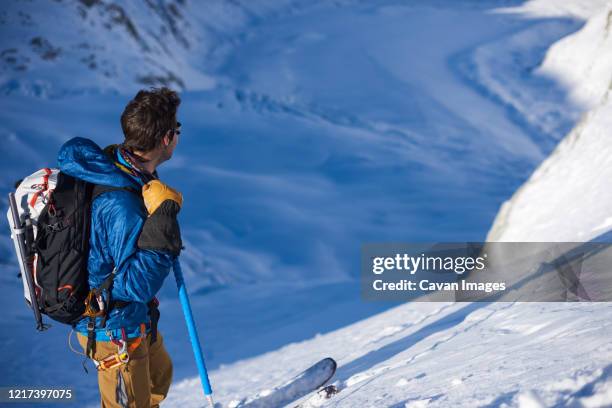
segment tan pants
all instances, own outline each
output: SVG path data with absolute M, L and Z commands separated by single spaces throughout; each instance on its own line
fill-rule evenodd
M 150 345 L 150 333 L 131 354 L 128 363 L 108 370 L 98 372 L 98 379 L 102 408 L 141 408 L 158 407 L 167 395 L 172 379 L 173 368 L 171 360 L 163 344 L 162 334 L 158 332 L 156 342 Z M 117 346 L 111 342 L 96 342 L 96 347 L 94 357 L 99 360 L 117 352 Z M 85 351 L 87 341 L 87 336 L 78 334 L 78 340 Z M 129 339 L 128 343 L 132 342 L 136 339 Z

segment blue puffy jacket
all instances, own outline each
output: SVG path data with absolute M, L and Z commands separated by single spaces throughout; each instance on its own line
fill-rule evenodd
M 142 250 L 137 247 L 138 238 L 147 215 L 142 199 L 132 192 L 125 190 L 112 190 L 102 194 L 95 199 L 92 205 L 90 247 L 88 262 L 89 284 L 92 288 L 99 287 L 115 267 L 116 273 L 111 294 L 113 299 L 132 302 L 125 307 L 115 308 L 109 313 L 105 328 L 101 328 L 101 317 L 96 320 L 96 341 L 109 341 L 109 334 L 120 338 L 120 329 L 124 328 L 128 337 L 135 337 L 139 335 L 140 324 L 145 323 L 150 331 L 150 321 L 147 304 L 160 289 L 171 268 L 175 257 L 162 251 Z M 141 180 L 119 169 L 101 148 L 89 139 L 75 138 L 67 142 L 61 147 L 58 157 L 58 164 L 60 171 L 80 179 L 93 183 L 107 186 L 141 188 Z M 83 318 L 76 326 L 76 330 L 86 335 L 88 318 Z

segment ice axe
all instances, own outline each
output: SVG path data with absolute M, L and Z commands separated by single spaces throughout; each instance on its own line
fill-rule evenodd
M 181 305 L 186 322 L 193 351 L 198 369 L 205 397 L 208 402 L 210 407 L 214 408 L 214 404 L 212 396 L 212 390 L 207 371 L 195 323 L 182 272 L 178 258 L 176 258 L 173 264 L 173 268 Z
M 156 247 L 160 246 L 176 256 L 173 262 L 173 268 L 180 301 L 201 381 L 205 397 L 210 407 L 215 408 L 212 396 L 212 391 L 195 323 L 178 256 L 181 247 L 180 232 L 176 218 L 183 201 L 182 194 L 156 179 L 154 179 L 142 186 L 143 201 L 147 211 L 150 215 L 144 225 L 138 242 L 139 246 L 143 243 L 144 247 Z
M 33 311 L 36 324 L 37 331 L 44 331 L 50 326 L 43 323 L 39 305 L 35 290 L 35 284 L 28 260 L 28 251 L 26 247 L 26 231 L 28 227 L 32 229 L 32 224 L 27 215 L 25 217 L 25 222 L 21 219 L 16 201 L 15 194 L 11 192 L 8 196 L 10 215 L 9 221 L 11 230 L 11 237 L 14 243 L 20 269 L 21 276 L 24 284 L 24 296 L 28 302 Z

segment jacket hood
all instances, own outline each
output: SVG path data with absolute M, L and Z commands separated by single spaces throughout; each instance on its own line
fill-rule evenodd
M 66 142 L 60 149 L 58 156 L 58 166 L 61 171 L 76 178 L 84 180 L 91 183 L 102 185 L 118 187 L 138 187 L 136 181 L 119 169 L 96 143 L 86 138 L 76 137 Z

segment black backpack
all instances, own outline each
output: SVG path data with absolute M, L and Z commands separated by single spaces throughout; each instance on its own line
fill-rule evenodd
M 109 310 L 97 302 L 97 297 L 102 291 L 111 289 L 114 273 L 110 274 L 100 287 L 90 291 L 87 269 L 91 218 L 91 205 L 94 199 L 104 192 L 121 189 L 129 190 L 141 196 L 135 189 L 97 185 L 73 177 L 54 169 L 47 168 L 39 171 L 22 180 L 14 195 L 19 218 L 25 232 L 22 236 L 25 244 L 25 259 L 21 259 L 20 250 L 17 254 L 20 262 L 26 300 L 33 308 L 59 322 L 74 325 L 85 316 L 86 309 L 89 314 L 106 315 Z M 34 301 L 28 298 L 27 293 L 34 294 Z M 32 276 L 23 276 L 24 271 Z M 39 327 L 44 327 L 39 320 Z

